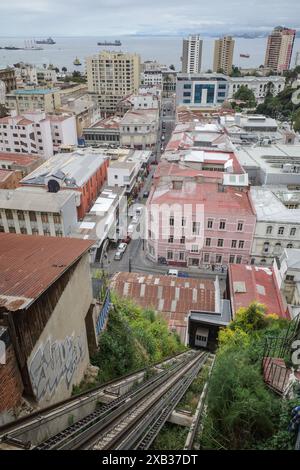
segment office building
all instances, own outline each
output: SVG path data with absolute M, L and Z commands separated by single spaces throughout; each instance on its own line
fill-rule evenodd
M 218 74 L 214 73 L 210 74 L 185 74 L 181 73 L 177 75 L 176 92 L 176 106 L 185 105 L 189 105 L 190 107 L 201 108 L 207 108 L 217 106 L 221 106 L 223 102 L 227 99 L 228 89 L 228 77 L 222 74 Z
M 215 41 L 214 55 L 213 72 L 221 72 L 230 75 L 232 69 L 233 59 L 233 55 L 235 42 L 231 36 L 226 36 Z
M 267 48 L 266 52 L 265 61 L 265 66 L 273 70 L 278 72 L 282 72 L 289 69 L 292 55 L 294 42 L 296 33 L 296 30 L 292 29 L 286 28 L 280 26 L 275 28 L 268 38 Z
M 202 55 L 202 50 L 203 42 L 198 35 L 190 35 L 188 39 L 183 39 L 182 60 L 182 73 L 200 73 L 201 69 Z

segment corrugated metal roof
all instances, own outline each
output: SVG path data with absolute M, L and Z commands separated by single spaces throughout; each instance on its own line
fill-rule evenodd
M 4 306 L 7 310 L 12 311 L 26 308 L 44 292 L 51 285 L 91 247 L 93 243 L 89 241 L 69 238 L 61 238 L 0 233 L 0 307 Z

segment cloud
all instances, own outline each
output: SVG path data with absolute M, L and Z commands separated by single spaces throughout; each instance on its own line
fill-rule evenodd
M 252 0 L 245 2 L 234 0 L 189 0 L 185 2 L 181 0 L 108 0 L 69 0 L 0 0 L 0 31 L 2 36 L 11 35 L 28 35 L 29 30 L 31 35 L 49 35 L 78 36 L 95 35 L 99 36 L 141 33 L 175 33 L 194 32 L 207 33 L 211 32 L 260 31 L 271 29 L 278 24 L 282 24 L 300 29 L 300 0 Z

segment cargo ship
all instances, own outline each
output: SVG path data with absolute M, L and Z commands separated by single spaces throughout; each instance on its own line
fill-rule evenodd
M 250 55 L 248 54 L 240 54 L 240 57 L 243 58 L 250 58 Z
M 102 42 L 98 42 L 97 45 L 100 46 L 121 46 L 122 44 L 120 40 L 116 40 L 113 42 L 106 41 Z
M 49 38 L 42 40 L 38 40 L 37 39 L 36 44 L 42 44 L 53 45 L 57 43 L 50 37 Z
M 75 66 L 79 66 L 82 65 L 79 59 L 78 58 L 77 56 L 73 63 Z

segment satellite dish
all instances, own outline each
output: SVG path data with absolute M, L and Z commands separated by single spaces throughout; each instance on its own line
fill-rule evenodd
M 58 182 L 57 181 L 52 179 L 48 181 L 48 191 L 51 193 L 56 193 L 60 190 L 60 186 Z

